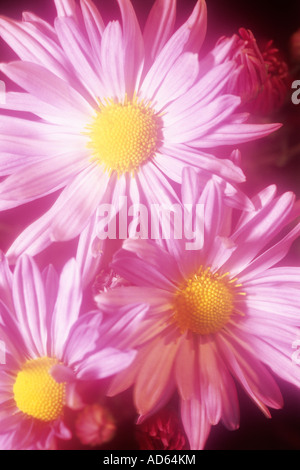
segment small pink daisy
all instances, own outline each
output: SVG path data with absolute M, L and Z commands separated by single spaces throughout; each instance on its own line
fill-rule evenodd
M 134 350 L 119 350 L 117 345 L 120 334 L 136 327 L 136 323 L 143 313 L 140 307 L 124 311 L 118 316 L 114 316 L 113 321 L 103 322 L 100 312 L 91 312 L 79 316 L 82 295 L 81 281 L 75 260 L 71 259 L 65 266 L 59 279 L 52 267 L 48 267 L 41 275 L 33 259 L 25 255 L 18 259 L 13 275 L 9 269 L 6 258 L 2 257 L 0 265 L 0 343 L 5 345 L 5 360 L 0 363 L 0 448 L 8 450 L 17 449 L 54 449 L 56 439 L 71 439 L 71 433 L 64 423 L 65 407 L 77 408 L 79 398 L 77 387 L 80 381 L 87 380 L 92 381 L 107 377 L 127 367 L 135 357 Z
M 198 0 L 189 18 L 177 31 L 173 32 L 176 2 L 172 0 L 155 2 L 142 33 L 130 0 L 118 0 L 122 21 L 110 21 L 106 26 L 91 0 L 80 0 L 80 8 L 75 1 L 55 0 L 58 15 L 53 27 L 33 14 L 25 13 L 21 22 L 0 17 L 0 34 L 21 59 L 13 62 L 1 64 L 1 71 L 25 92 L 7 91 L 2 107 L 17 112 L 13 116 L 0 115 L 0 176 L 6 177 L 0 184 L 0 210 L 9 209 L 60 190 L 54 205 L 22 232 L 9 249 L 7 254 L 12 262 L 24 251 L 33 256 L 55 241 L 69 240 L 77 236 L 88 224 L 101 204 L 110 203 L 117 208 L 120 196 L 126 195 L 137 204 L 142 199 L 149 203 L 155 193 L 162 203 L 164 198 L 175 200 L 174 182 L 181 184 L 182 168 L 187 165 L 200 168 L 236 183 L 245 180 L 241 169 L 228 158 L 218 158 L 208 153 L 208 149 L 225 145 L 234 145 L 264 136 L 279 128 L 278 124 L 246 124 L 248 116 L 236 112 L 241 99 L 224 91 L 236 67 L 235 61 L 226 60 L 231 45 L 218 47 L 200 61 L 198 54 L 206 33 L 206 5 L 204 0 Z M 18 112 L 31 113 L 32 119 L 23 115 Z
M 239 383 L 248 395 L 266 416 L 270 417 L 269 408 L 282 408 L 282 397 L 272 373 L 292 384 L 300 387 L 300 367 L 292 360 L 293 344 L 299 338 L 300 316 L 299 297 L 300 267 L 275 266 L 287 253 L 291 244 L 300 233 L 300 223 L 292 228 L 287 226 L 300 214 L 294 194 L 289 192 L 276 198 L 276 186 L 267 187 L 253 198 L 254 211 L 242 211 L 239 219 L 225 206 L 221 189 L 214 178 L 208 182 L 202 194 L 198 196 L 197 177 L 192 169 L 185 169 L 183 185 L 183 200 L 204 204 L 203 248 L 195 251 L 186 251 L 185 240 L 170 240 L 168 252 L 149 240 L 126 240 L 112 262 L 112 267 L 116 273 L 132 284 L 128 287 L 119 287 L 97 295 L 96 301 L 103 311 L 114 311 L 130 302 L 148 304 L 150 309 L 136 331 L 122 343 L 122 347 L 132 347 L 138 350 L 137 357 L 128 369 L 113 377 L 108 393 L 113 396 L 134 384 L 134 400 L 141 422 L 166 404 L 177 388 L 180 397 L 182 421 L 192 449 L 203 449 L 211 427 L 221 420 L 228 429 L 236 429 L 239 425 L 239 409 L 235 380 Z

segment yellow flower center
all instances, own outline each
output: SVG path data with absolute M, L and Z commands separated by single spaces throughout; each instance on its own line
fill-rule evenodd
M 130 102 L 126 97 L 123 104 L 112 100 L 106 101 L 106 105 L 100 102 L 98 110 L 91 125 L 88 126 L 88 134 L 90 138 L 88 146 L 93 152 L 93 159 L 104 166 L 108 172 L 116 171 L 119 175 L 128 172 L 134 173 L 138 169 L 140 165 L 154 156 L 158 146 L 161 127 L 160 118 L 150 106 L 138 101 L 135 96 Z
M 173 318 L 182 333 L 188 330 L 198 334 L 203 335 L 214 333 L 221 329 L 228 321 L 233 313 L 235 296 L 234 289 L 242 284 L 234 285 L 236 279 L 230 280 L 227 272 L 224 276 L 217 273 L 212 273 L 209 268 L 205 269 L 202 266 L 197 273 L 183 282 L 175 292 L 174 305 L 174 314 Z
M 43 357 L 27 361 L 19 372 L 16 379 L 13 389 L 15 402 L 20 411 L 30 416 L 45 422 L 53 421 L 61 416 L 65 402 L 65 383 L 59 383 L 55 381 L 49 372 L 52 366 L 60 362 L 54 358 Z

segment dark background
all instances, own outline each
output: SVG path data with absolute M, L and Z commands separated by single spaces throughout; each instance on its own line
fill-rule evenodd
M 300 26 L 300 0 L 271 1 L 251 0 L 244 2 L 237 0 L 207 0 L 208 14 L 208 30 L 203 52 L 208 51 L 222 35 L 230 36 L 241 27 L 250 28 L 258 40 L 273 39 L 277 47 L 281 49 L 284 57 L 289 63 L 289 38 Z M 272 410 L 272 420 L 267 420 L 245 395 L 243 391 L 239 391 L 241 414 L 241 429 L 231 433 L 219 425 L 213 428 L 207 443 L 206 449 L 263 449 L 300 450 L 300 393 L 293 387 L 279 381 L 285 401 L 284 410 Z M 275 161 L 264 164 L 254 171 L 248 160 L 245 164 L 245 171 L 249 179 L 246 187 L 251 191 L 262 188 L 268 184 L 276 183 L 280 191 L 293 190 L 300 198 L 300 157 L 297 153 L 292 159 L 287 159 L 284 164 Z M 52 23 L 55 14 L 54 2 L 37 0 L 12 0 L 0 3 L 0 14 L 20 19 L 22 10 L 32 11 Z M 300 122 L 300 108 L 288 102 L 277 118 L 284 122 L 285 128 L 275 142 L 280 154 L 282 144 L 293 145 L 299 144 Z M 111 0 L 96 0 L 106 21 L 119 15 L 116 3 Z M 142 26 L 152 5 L 153 0 L 132 0 Z M 178 26 L 186 19 L 195 4 L 195 0 L 178 0 Z M 0 39 L 1 61 L 13 60 L 15 56 Z M 28 217 L 28 211 L 18 207 L 15 211 L 16 222 L 20 223 Z M 299 266 L 300 256 L 300 248 L 299 243 L 294 246 L 290 260 Z M 134 438 L 130 439 L 126 436 L 127 448 L 135 448 Z M 254 150 L 252 145 L 244 147 L 246 156 Z M 9 211 L 1 215 L 2 225 L 9 216 Z M 294 78 L 300 79 L 300 72 Z M 38 202 L 34 207 L 39 211 Z

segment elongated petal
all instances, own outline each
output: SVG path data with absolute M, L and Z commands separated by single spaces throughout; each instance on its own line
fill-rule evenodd
M 197 0 L 197 2 L 192 13 L 188 19 L 186 23 L 187 26 L 190 30 L 190 34 L 188 42 L 185 46 L 185 50 L 198 53 L 202 45 L 206 35 L 207 23 L 207 9 L 205 0 Z
M 84 380 L 96 380 L 111 376 L 127 368 L 133 361 L 136 355 L 135 351 L 124 352 L 114 348 L 106 348 L 82 360 L 78 368 L 77 375 L 78 378 Z
M 181 415 L 184 428 L 189 440 L 191 450 L 201 450 L 204 448 L 205 444 L 210 432 L 211 426 L 207 418 L 205 408 L 197 398 L 189 400 L 181 400 Z
M 57 298 L 53 313 L 51 335 L 51 352 L 57 357 L 61 358 L 62 356 L 66 340 L 73 325 L 78 318 L 82 297 L 82 291 L 80 275 L 77 265 L 74 259 L 71 259 L 64 267 L 60 277 Z
M 134 393 L 136 406 L 139 414 L 145 414 L 153 408 L 161 398 L 171 378 L 171 372 L 175 355 L 179 344 L 170 340 L 168 344 L 164 344 L 162 338 L 157 338 L 152 344 L 151 350 L 145 359 L 142 367 L 137 377 Z
M 43 357 L 46 353 L 47 349 L 46 310 L 46 300 L 41 276 L 35 262 L 27 256 L 23 256 L 17 263 L 15 269 L 13 285 L 13 294 L 17 319 L 21 327 L 24 338 L 26 338 L 26 343 L 30 348 L 34 355 Z
M 61 17 L 56 19 L 55 26 L 60 42 L 68 58 L 73 65 L 75 70 L 81 81 L 83 83 L 94 98 L 98 97 L 103 87 L 102 83 L 93 66 L 93 61 L 91 55 L 91 50 L 89 45 L 73 17 Z
M 74 152 L 70 154 L 62 154 L 27 166 L 21 170 L 8 177 L 4 182 L 0 184 L 0 193 L 2 198 L 10 200 L 23 201 L 29 201 L 53 192 L 67 184 L 71 176 L 74 176 L 86 167 L 86 162 L 85 158 L 74 158 Z
M 144 45 L 142 35 L 138 21 L 130 0 L 117 0 L 120 8 L 122 18 L 125 61 L 126 66 L 125 70 L 126 90 L 130 97 L 138 85 L 142 69 L 144 58 Z
M 89 39 L 95 57 L 99 59 L 99 45 L 101 42 L 101 38 L 103 34 L 105 27 L 103 20 L 99 12 L 94 3 L 90 0 L 81 0 L 80 2 L 84 21 Z
M 48 103 L 52 103 L 64 113 L 67 110 L 75 114 L 80 114 L 84 121 L 87 115 L 92 115 L 92 110 L 86 101 L 72 88 L 63 80 L 45 68 L 30 62 L 18 61 L 7 64 L 1 64 L 0 69 L 12 80 L 27 91 L 43 101 Z
M 201 142 L 201 136 L 207 134 L 210 129 L 219 125 L 231 115 L 240 104 L 240 98 L 230 95 L 224 95 L 212 102 L 203 108 L 199 106 L 197 110 L 197 105 L 189 110 L 189 116 L 185 116 L 182 114 L 180 122 L 178 121 L 173 125 L 168 127 L 164 133 L 166 139 L 172 143 L 189 142 Z M 191 122 L 190 118 L 195 112 L 195 116 Z
M 154 60 L 161 50 L 171 35 L 175 23 L 176 9 L 176 0 L 156 0 L 148 16 L 143 35 L 145 46 L 145 57 Z
M 193 141 L 193 144 L 205 148 L 210 148 L 221 145 L 235 145 L 240 143 L 247 142 L 266 136 L 280 128 L 283 124 L 239 124 L 224 124 L 216 130 L 198 139 Z
M 119 22 L 114 21 L 109 23 L 104 31 L 101 44 L 101 62 L 103 70 L 103 80 L 105 84 L 106 93 L 110 97 L 116 97 L 120 102 L 124 99 L 126 90 L 125 83 L 125 58 L 122 39 L 122 32 Z
M 183 95 L 194 83 L 197 77 L 199 69 L 197 54 L 185 53 L 179 57 L 170 70 L 153 98 L 153 102 L 157 104 L 157 109 L 160 110 L 169 102 L 174 100 Z
M 1 36 L 14 50 L 22 60 L 36 63 L 45 67 L 62 78 L 67 78 L 67 63 L 62 50 L 55 41 L 49 37 L 23 23 L 17 22 L 4 17 L 0 17 L 0 30 Z
M 59 197 L 61 206 L 59 212 L 56 213 L 51 223 L 52 229 L 52 240 L 61 241 L 71 239 L 77 236 L 87 225 L 90 219 L 93 215 L 102 199 L 107 187 L 108 181 L 108 175 L 102 174 L 97 165 L 92 164 L 76 176 L 68 186 L 64 190 Z

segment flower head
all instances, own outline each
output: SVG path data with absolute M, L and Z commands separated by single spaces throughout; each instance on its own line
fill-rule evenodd
M 300 369 L 292 360 L 292 345 L 299 335 L 299 268 L 286 266 L 274 267 L 287 253 L 290 245 L 300 233 L 300 224 L 287 228 L 300 212 L 293 193 L 286 193 L 277 198 L 275 186 L 268 187 L 253 198 L 254 210 L 238 214 L 225 206 L 221 186 L 212 178 L 199 196 L 197 175 L 190 169 L 185 169 L 182 199 L 204 206 L 203 242 L 198 250 L 186 250 L 185 240 L 169 240 L 166 250 L 149 241 L 137 240 L 126 240 L 122 248 L 115 256 L 112 263 L 113 270 L 132 284 L 128 287 L 121 286 L 96 296 L 97 303 L 105 311 L 115 310 L 130 302 L 144 302 L 149 304 L 149 311 L 138 328 L 125 344 L 138 350 L 137 357 L 127 371 L 113 378 L 109 391 L 112 396 L 134 384 L 134 400 L 142 422 L 166 404 L 177 388 L 180 397 L 182 421 L 192 449 L 203 449 L 211 427 L 221 420 L 230 430 L 239 427 L 239 409 L 235 382 L 236 380 L 266 416 L 270 416 L 269 408 L 281 408 L 282 398 L 272 373 L 299 387 L 300 383 Z
M 84 380 L 94 381 L 109 376 L 129 365 L 134 357 L 134 351 L 119 350 L 116 345 L 118 334 L 125 326 L 128 320 L 134 325 L 136 320 L 123 311 L 121 317 L 114 317 L 114 334 L 110 335 L 109 328 L 99 312 L 91 312 L 79 316 L 82 294 L 81 281 L 75 260 L 70 260 L 65 266 L 59 279 L 53 269 L 49 267 L 41 274 L 33 260 L 25 254 L 18 261 L 12 274 L 5 258 L 1 258 L 1 286 L 0 337 L 5 345 L 5 364 L 0 364 L 0 407 L 1 419 L 0 440 L 2 449 L 47 449 L 55 447 L 55 439 L 71 439 L 71 433 L 64 423 L 65 407 L 78 408 L 77 385 Z
M 156 413 L 155 415 L 151 416 L 137 427 L 136 436 L 141 450 L 181 450 L 189 448 L 179 419 L 178 414 L 175 410 L 166 408 Z
M 246 110 L 252 113 L 256 113 L 264 115 L 268 115 L 280 109 L 286 98 L 290 83 L 289 72 L 287 63 L 282 58 L 280 52 L 274 45 L 272 40 L 263 45 L 258 45 L 256 40 L 252 32 L 240 27 L 239 35 L 235 35 L 231 38 L 221 38 L 218 43 L 219 45 L 228 43 L 232 43 L 230 54 L 231 59 L 235 61 L 239 67 L 236 70 L 233 75 L 233 79 L 227 84 L 227 92 L 239 95 Z
M 104 406 L 97 403 L 85 406 L 78 414 L 75 424 L 76 434 L 82 444 L 93 446 L 100 446 L 112 440 L 116 432 L 116 423 L 110 411 Z
M 24 252 L 33 256 L 54 241 L 69 240 L 79 235 L 97 213 L 100 204 L 111 203 L 117 208 L 119 197 L 126 195 L 137 204 L 142 198 L 147 203 L 178 200 L 173 185 L 181 182 L 182 168 L 187 165 L 218 175 L 231 183 L 244 181 L 242 170 L 228 158 L 217 158 L 207 150 L 224 145 L 234 145 L 263 136 L 278 128 L 278 124 L 258 125 L 245 123 L 247 116 L 236 112 L 241 98 L 224 90 L 237 65 L 231 60 L 221 61 L 228 52 L 226 47 L 219 47 L 206 57 L 198 56 L 206 31 L 206 5 L 204 0 L 198 0 L 189 18 L 177 31 L 173 32 L 175 16 L 175 2 L 156 0 L 142 33 L 130 0 L 118 0 L 123 22 L 111 21 L 105 25 L 100 14 L 91 0 L 82 0 L 79 7 L 75 1 L 56 0 L 57 14 L 54 27 L 25 13 L 22 22 L 0 17 L 0 32 L 4 40 L 14 49 L 20 60 L 1 64 L 1 71 L 25 92 L 7 92 L 3 108 L 15 111 L 14 116 L 0 116 L 2 161 L 0 175 L 6 177 L 0 184 L 1 203 L 0 210 L 5 210 L 61 190 L 53 206 L 20 234 L 7 253 L 11 261 Z M 22 117 L 19 112 L 31 113 L 32 119 Z

